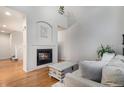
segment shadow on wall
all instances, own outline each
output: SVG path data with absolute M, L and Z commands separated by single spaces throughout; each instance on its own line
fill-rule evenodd
M 59 55 L 59 59 L 62 60 L 77 61 L 78 61 L 79 57 L 79 45 L 78 47 L 79 43 L 78 45 L 79 41 L 78 43 L 80 36 L 78 39 L 78 35 L 77 37 L 78 33 L 79 29 L 80 31 L 80 25 L 77 21 L 76 23 L 74 23 L 71 25 L 70 26 L 68 29 L 61 31 L 58 32 L 59 44 L 58 48 L 60 49 L 58 49 Z
M 91 60 L 95 60 L 97 57 L 97 49 L 101 44 L 106 45 L 110 45 L 118 54 L 122 54 L 122 46 L 121 48 L 122 43 L 121 36 L 122 38 L 123 29 L 124 29 L 122 25 L 118 25 L 121 24 L 124 22 L 124 21 L 122 16 L 119 16 L 123 13 L 118 11 L 123 11 L 123 8 L 119 7 L 77 7 L 70 7 L 67 9 L 71 9 L 68 11 L 71 11 L 69 15 L 68 13 L 67 19 L 68 17 L 68 29 L 62 31 L 63 39 L 62 38 L 63 43 L 61 43 L 61 51 L 64 51 L 61 54 L 65 60 L 71 60 L 75 61 L 86 60 L 86 59 Z

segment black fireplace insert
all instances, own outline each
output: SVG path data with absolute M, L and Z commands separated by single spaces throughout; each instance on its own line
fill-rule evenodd
M 53 62 L 52 61 L 52 49 L 37 49 L 37 66 L 49 63 Z

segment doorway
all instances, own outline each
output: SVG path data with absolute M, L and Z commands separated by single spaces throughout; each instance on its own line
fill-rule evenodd
M 26 47 L 26 19 L 26 15 L 23 13 L 19 11 L 14 10 L 8 7 L 2 7 L 1 5 L 0 10 L 0 21 L 1 19 L 0 24 L 0 64 L 4 64 L 6 61 L 6 63 L 8 62 L 12 63 L 13 61 L 13 63 L 20 62 L 22 66 L 23 69 L 23 63 L 25 58 L 24 57 L 26 51 L 25 47 Z

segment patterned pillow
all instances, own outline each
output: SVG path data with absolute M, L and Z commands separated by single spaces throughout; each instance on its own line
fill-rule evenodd
M 113 60 L 115 59 L 113 59 L 109 64 L 103 67 L 102 72 L 102 79 L 101 83 L 105 85 L 112 86 L 124 86 L 124 62 L 118 59 Z

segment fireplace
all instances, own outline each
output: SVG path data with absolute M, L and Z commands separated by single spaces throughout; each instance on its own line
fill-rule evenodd
M 53 62 L 52 61 L 52 49 L 37 49 L 37 66 L 49 63 Z

